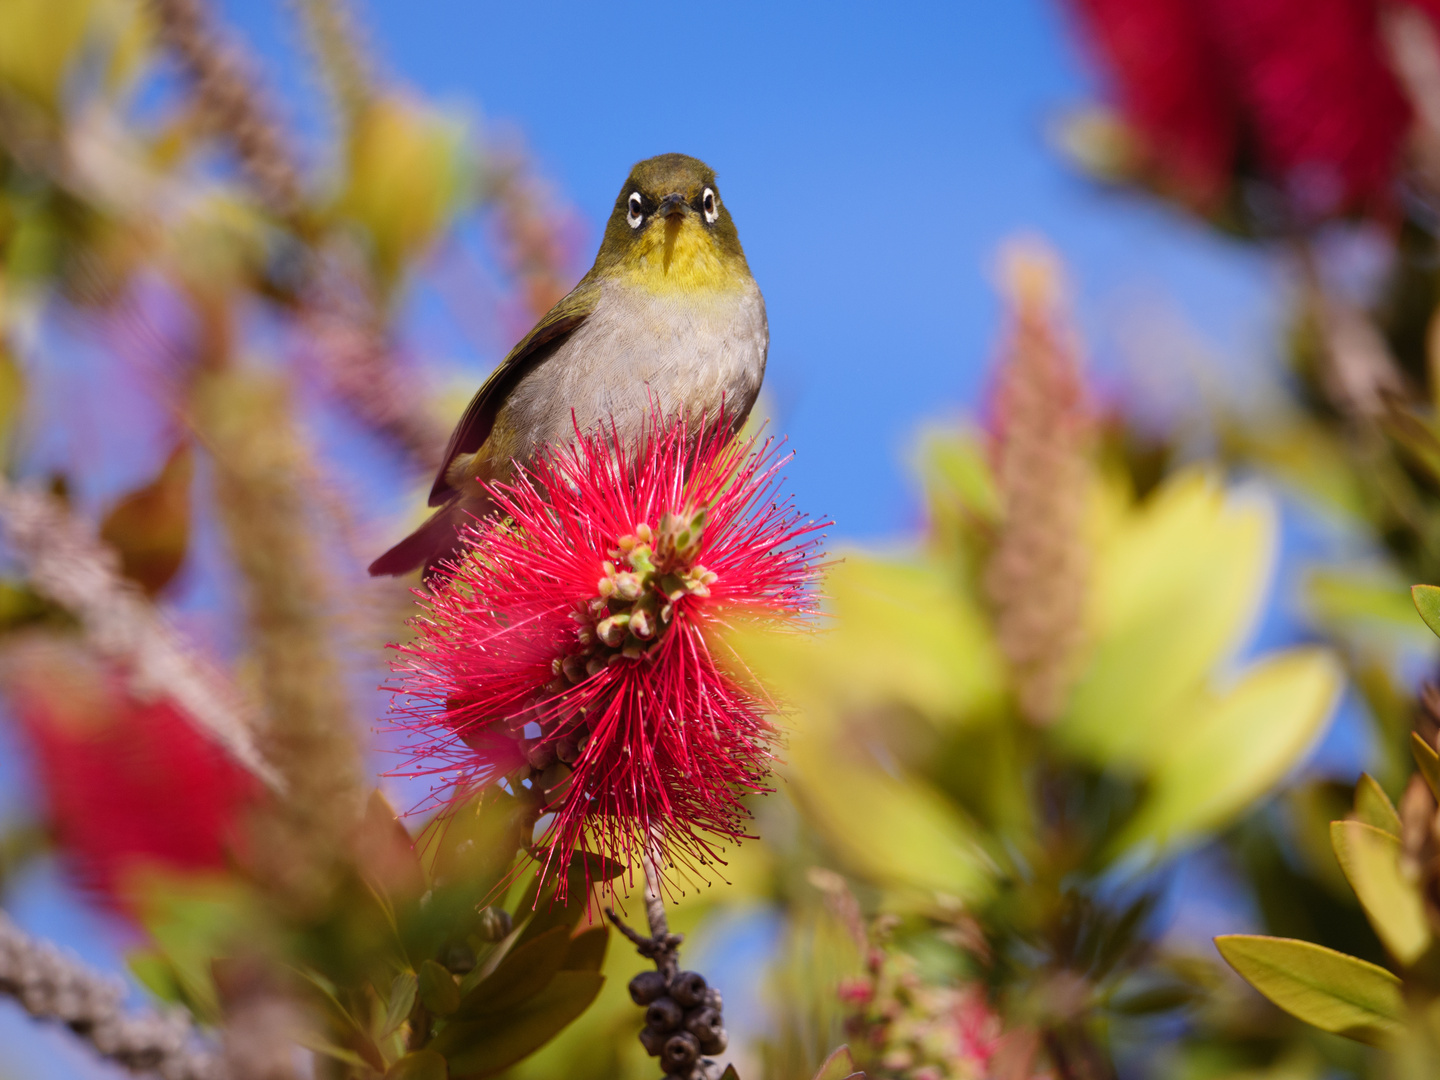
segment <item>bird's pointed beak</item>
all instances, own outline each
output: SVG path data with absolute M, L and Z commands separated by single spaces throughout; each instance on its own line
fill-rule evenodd
M 661 200 L 657 212 L 657 216 L 667 218 L 676 218 L 683 217 L 690 209 L 682 193 L 675 192 L 667 195 Z

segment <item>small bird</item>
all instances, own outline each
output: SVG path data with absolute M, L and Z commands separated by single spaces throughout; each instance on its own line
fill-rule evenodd
M 370 575 L 401 575 L 423 564 L 426 576 L 461 547 L 458 529 L 494 510 L 483 484 L 512 480 L 515 464 L 526 465 L 545 445 L 569 442 L 576 431 L 611 425 L 622 440 L 639 437 L 657 409 L 663 417 L 723 418 L 732 431 L 744 423 L 761 386 L 769 344 L 764 300 L 752 276 L 733 221 L 720 196 L 713 170 L 695 158 L 672 152 L 635 164 L 618 196 L 593 267 L 510 352 L 473 397 L 449 440 L 428 503 L 438 509 L 422 526 L 370 564 Z

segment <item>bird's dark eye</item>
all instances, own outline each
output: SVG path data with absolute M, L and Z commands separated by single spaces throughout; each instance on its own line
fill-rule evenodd
M 704 217 L 707 223 L 713 224 L 718 219 L 718 201 L 713 189 L 708 187 L 704 189 L 702 200 L 702 206 Z
M 640 192 L 634 192 L 629 196 L 627 219 L 628 224 L 633 228 L 637 228 L 642 224 L 644 217 L 642 205 L 643 201 Z

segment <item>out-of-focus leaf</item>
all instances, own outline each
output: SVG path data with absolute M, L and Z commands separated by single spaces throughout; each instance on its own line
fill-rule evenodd
M 407 971 L 396 976 L 392 983 L 387 1003 L 385 1022 L 379 1034 L 379 1039 L 384 1039 L 397 1030 L 405 1021 L 413 1007 L 418 992 L 418 980 L 415 973 Z
M 798 704 L 842 703 L 850 709 L 879 703 L 909 705 L 934 721 L 947 724 L 965 722 L 997 708 L 1003 693 L 1003 664 L 980 609 L 966 593 L 953 569 L 920 559 L 886 558 L 850 551 L 829 571 L 824 587 L 834 619 L 815 634 L 737 630 L 729 639 L 745 663 L 786 701 Z
M 458 1009 L 461 1001 L 461 993 L 454 977 L 450 972 L 433 960 L 427 960 L 422 963 L 417 976 L 417 991 L 421 1001 L 430 1012 L 441 1017 L 448 1017 Z
M 1367 773 L 1362 775 L 1356 787 L 1354 816 L 1357 820 L 1398 838 L 1401 834 L 1401 821 L 1394 806 L 1377 781 Z
M 815 1075 L 814 1080 L 845 1080 L 859 1072 L 856 1068 L 848 1045 L 841 1045 L 830 1054 Z
M 170 965 L 188 1008 L 211 1023 L 220 1018 L 219 998 L 212 974 L 213 961 L 228 954 L 243 938 L 257 934 L 257 921 L 250 896 L 236 884 L 224 878 L 176 877 L 157 873 L 137 883 L 136 891 L 141 922 L 153 940 L 157 951 Z
M 544 989 L 524 1002 L 476 1021 L 451 1023 L 436 1036 L 431 1048 L 448 1059 L 451 1076 L 479 1078 L 492 1075 L 510 1066 L 542 1046 L 586 1009 L 600 991 L 605 977 L 589 971 L 559 971 Z
M 1415 462 L 1429 472 L 1433 478 L 1440 479 L 1440 441 L 1431 423 L 1414 412 L 1403 408 L 1394 408 L 1387 414 L 1384 425 L 1387 431 Z
M 1074 752 L 1102 766 L 1140 768 L 1167 754 L 1177 730 L 1176 715 L 1199 691 L 1219 663 L 1235 653 L 1264 600 L 1274 549 L 1274 511 L 1269 502 L 1259 497 L 1237 498 L 1206 473 L 1190 472 L 1173 477 L 1115 528 L 1096 551 L 1091 598 L 1091 653 L 1072 695 L 1069 711 L 1053 729 L 1055 737 Z
M 126 957 L 126 966 L 137 981 L 162 1001 L 179 1004 L 183 1001 L 183 994 L 172 966 L 159 951 L 146 949 L 131 952 Z
M 1413 964 L 1430 946 L 1431 933 L 1417 886 L 1405 878 L 1399 865 L 1401 846 L 1397 836 L 1357 821 L 1336 821 L 1331 826 L 1332 843 L 1338 860 L 1378 936 L 1392 955 L 1403 965 Z
M 1377 1045 L 1403 1031 L 1405 1010 L 1398 977 L 1380 967 L 1312 943 L 1290 939 L 1247 935 L 1229 935 L 1215 938 L 1216 946 L 1226 961 L 1255 988 L 1282 1009 L 1320 1029 Z
M 1412 586 L 1411 593 L 1414 606 L 1430 630 L 1440 637 L 1440 587 L 1421 584 Z
M 562 965 L 562 970 L 581 970 L 600 971 L 603 966 L 608 946 L 609 936 L 609 927 L 602 925 L 586 930 L 572 938 L 566 957 Z
M 541 991 L 565 963 L 571 944 L 569 929 L 561 925 L 514 949 L 494 971 L 459 1002 L 456 1013 L 458 1019 L 469 1019 L 513 1005 Z
M 1166 848 L 1224 824 L 1273 787 L 1297 762 L 1323 728 L 1336 704 L 1342 683 L 1340 667 L 1328 652 L 1313 647 L 1279 653 L 1250 667 L 1230 690 L 1170 719 L 1165 725 L 1166 754 L 1155 763 L 1150 794 L 1112 847 L 1112 855 L 1141 842 Z
M 958 515 L 986 522 L 996 522 L 1000 516 L 1000 499 L 984 448 L 977 433 L 946 428 L 931 429 L 923 434 L 918 459 L 919 472 L 927 494 L 932 521 L 943 521 Z
M 394 1063 L 385 1074 L 385 1080 L 447 1080 L 447 1063 L 442 1055 L 428 1049 L 421 1049 L 407 1054 Z
M 193 472 L 193 453 L 186 443 L 173 451 L 159 473 L 151 482 L 122 498 L 107 514 L 101 525 L 100 534 L 120 555 L 122 572 L 151 595 L 158 593 L 174 576 L 183 562 L 188 545 L 190 518 L 190 491 Z
M 1440 755 L 1417 733 L 1411 732 L 1411 748 L 1418 770 L 1435 797 L 1440 801 Z
M 354 846 L 357 860 L 366 879 L 392 898 L 419 897 L 424 891 L 424 873 L 412 838 L 384 796 L 378 790 L 371 793 Z
M 897 778 L 875 767 L 844 760 L 814 738 L 797 738 L 791 749 L 791 775 L 801 808 L 845 861 L 859 873 L 880 884 L 935 892 L 969 901 L 984 895 L 989 889 L 988 861 L 972 827 L 964 820 L 953 803 L 916 776 Z
M 721 1080 L 739 1080 L 738 1073 L 732 1063 L 727 1065 L 725 1070 L 721 1077 Z
M 408 256 L 424 252 L 453 212 L 466 186 L 465 178 L 472 168 L 464 126 L 399 95 L 373 98 L 353 125 L 350 138 L 348 186 L 339 203 L 339 212 L 363 225 L 371 239 L 379 277 L 388 284 L 394 280 Z
M 369 1072 L 372 1066 L 360 1055 L 354 1051 L 334 1044 L 311 1031 L 301 1029 L 290 1034 L 294 1041 L 304 1048 Z
M 1235 453 L 1266 468 L 1289 486 L 1323 506 L 1353 519 L 1364 519 L 1368 502 L 1364 489 L 1365 479 L 1358 474 L 1354 459 L 1331 431 L 1321 424 L 1295 418 L 1278 419 L 1267 426 L 1249 425 L 1223 432 Z
M 24 399 L 25 387 L 24 377 L 14 357 L 6 347 L 4 341 L 0 339 L 0 470 L 8 466 L 15 436 L 14 423 Z
M 1308 603 L 1318 620 L 1338 629 L 1373 640 L 1378 635 L 1403 646 L 1412 645 L 1422 646 L 1428 642 L 1428 635 L 1415 623 L 1413 605 L 1405 603 L 1405 589 L 1399 580 L 1376 573 L 1364 575 L 1333 570 L 1319 570 L 1309 575 L 1306 585 Z
M 58 110 L 66 75 L 83 41 L 95 0 L 6 0 L 0 7 L 0 84 L 27 97 L 34 103 L 51 110 Z

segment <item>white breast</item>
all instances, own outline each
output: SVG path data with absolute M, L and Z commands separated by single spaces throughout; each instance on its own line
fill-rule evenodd
M 655 402 L 664 415 L 718 416 L 722 406 L 727 416 L 743 419 L 753 404 L 763 377 L 768 345 L 768 330 L 763 298 L 752 280 L 745 287 L 717 298 L 698 299 L 689 294 L 659 296 L 622 285 L 604 285 L 595 310 L 571 335 L 567 341 L 518 385 L 506 407 L 517 430 L 528 434 L 530 445 L 568 440 L 573 434 L 570 408 L 584 431 L 613 421 L 623 436 L 641 431 Z

